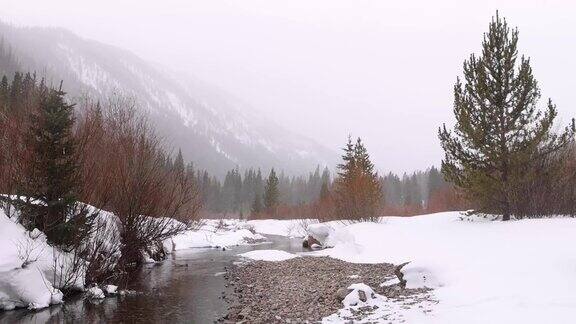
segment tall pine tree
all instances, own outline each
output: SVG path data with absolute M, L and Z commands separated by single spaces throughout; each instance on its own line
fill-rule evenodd
M 529 181 L 530 167 L 533 162 L 562 148 L 573 138 L 574 128 L 568 128 L 558 135 L 551 132 L 554 120 L 557 114 L 556 108 L 550 100 L 543 111 L 537 109 L 536 105 L 541 95 L 537 82 L 533 76 L 529 59 L 522 56 L 518 63 L 518 30 L 509 28 L 507 22 L 496 13 L 483 40 L 481 56 L 471 55 L 470 59 L 464 63 L 464 83 L 459 78 L 454 87 L 454 112 L 456 119 L 456 124 L 453 132 L 447 130 L 445 124 L 438 132 L 445 155 L 442 165 L 442 170 L 447 180 L 453 182 L 464 191 L 477 208 L 477 212 L 497 213 L 503 215 L 503 220 L 509 220 L 513 210 L 514 190 Z
M 264 195 L 264 205 L 268 212 L 273 214 L 279 202 L 279 187 L 278 189 L 279 180 L 275 172 L 272 168 L 265 186 Z

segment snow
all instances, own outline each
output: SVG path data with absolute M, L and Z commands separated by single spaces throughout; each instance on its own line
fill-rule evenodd
M 113 295 L 117 294 L 117 292 L 118 286 L 114 285 L 106 285 L 103 287 L 104 292 L 109 295 Z
M 434 289 L 432 293 L 438 304 L 433 306 L 431 314 L 415 308 L 400 310 L 402 318 L 410 323 L 525 323 L 564 322 L 576 316 L 576 256 L 573 251 L 576 241 L 576 218 L 529 219 L 507 222 L 477 220 L 463 221 L 457 211 L 412 217 L 384 217 L 382 223 L 357 223 L 336 229 L 335 235 L 344 230 L 353 240 L 343 240 L 330 249 L 314 252 L 315 255 L 326 255 L 351 262 L 371 263 L 386 262 L 397 264 L 412 261 L 402 269 L 409 287 L 428 287 Z
M 322 323 L 402 323 L 414 323 L 411 321 L 406 321 L 406 316 L 412 309 L 414 304 L 417 304 L 420 312 L 428 312 L 433 304 L 432 302 L 423 302 L 419 300 L 411 298 L 407 298 L 400 300 L 391 300 L 379 294 L 375 293 L 371 287 L 363 283 L 356 283 L 347 287 L 350 291 L 343 300 L 343 308 L 337 312 L 322 319 Z M 360 291 L 364 292 L 365 301 L 362 301 L 360 297 Z
M 307 234 L 317 240 L 323 246 L 327 246 L 327 241 L 329 237 L 330 236 L 334 236 L 333 234 L 334 230 L 330 226 L 325 223 L 319 223 L 317 224 L 312 224 L 307 227 Z
M 84 286 L 83 268 L 73 269 L 71 265 L 72 256 L 53 248 L 47 244 L 45 236 L 39 231 L 28 232 L 20 225 L 7 216 L 4 211 L 0 208 L 0 310 L 6 310 L 18 307 L 27 307 L 31 309 L 37 309 L 46 307 L 52 304 L 58 304 L 62 302 L 63 294 L 58 288 L 66 287 L 80 289 Z M 68 277 L 71 271 L 78 271 L 77 275 Z
M 101 299 L 105 298 L 105 294 L 104 293 L 100 288 L 96 287 L 92 287 L 88 289 L 87 288 L 86 293 L 87 297 L 93 299 Z
M 298 255 L 293 254 L 280 250 L 255 250 L 245 253 L 239 254 L 239 256 L 254 260 L 273 261 L 282 261 L 287 260 L 298 257 Z
M 365 306 L 367 305 L 372 306 L 376 304 L 376 300 L 380 299 L 385 300 L 386 298 L 375 293 L 372 288 L 367 285 L 363 283 L 356 283 L 358 284 L 353 284 L 348 287 L 348 289 L 352 290 L 343 300 L 342 302 L 345 307 L 358 306 Z M 365 293 L 366 301 L 361 301 L 359 291 L 363 291 Z
M 191 230 L 175 236 L 171 239 L 174 250 L 179 250 L 191 248 L 223 247 L 250 244 L 256 241 L 263 241 L 267 238 L 257 233 L 253 233 L 250 229 L 246 228 L 246 223 L 235 220 L 225 220 L 223 228 L 218 228 L 218 221 L 210 220 L 197 230 Z

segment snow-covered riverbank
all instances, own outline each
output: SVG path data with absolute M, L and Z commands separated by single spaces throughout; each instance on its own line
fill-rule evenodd
M 409 323 L 534 323 L 550 322 L 559 323 L 576 316 L 576 256 L 573 251 L 576 241 L 576 218 L 529 219 L 509 222 L 491 221 L 480 218 L 462 220 L 459 212 L 450 212 L 406 218 L 384 217 L 381 223 L 359 223 L 346 226 L 339 222 L 326 223 L 333 229 L 334 247 L 312 253 L 358 263 L 377 263 L 386 262 L 396 264 L 411 261 L 403 270 L 409 287 L 432 287 L 434 297 L 438 302 L 429 313 L 420 311 L 417 307 L 410 311 L 403 311 L 403 317 Z M 278 221 L 278 228 L 291 228 L 283 221 Z M 274 228 L 273 221 L 267 221 L 265 228 Z
M 61 303 L 63 299 L 62 288 L 75 289 L 81 291 L 85 289 L 85 264 L 73 253 L 66 253 L 49 245 L 44 234 L 37 230 L 29 232 L 14 219 L 8 217 L 0 208 L 0 310 L 7 310 L 23 307 L 31 309 L 38 309 Z M 225 248 L 231 246 L 261 243 L 265 240 L 264 236 L 255 233 L 243 222 L 206 220 L 200 227 L 176 236 L 165 241 L 163 245 L 166 254 L 176 250 L 213 247 Z M 107 226 L 114 223 L 114 215 L 103 211 L 100 216 L 100 220 L 107 223 Z M 120 242 L 104 242 L 108 246 L 117 246 Z M 118 235 L 108 235 L 105 239 L 117 239 Z M 147 255 L 143 257 L 149 262 L 156 262 Z M 91 240 L 103 239 L 96 237 Z

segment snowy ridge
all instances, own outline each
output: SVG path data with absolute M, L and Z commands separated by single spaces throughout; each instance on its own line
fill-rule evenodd
M 64 79 L 64 89 L 73 97 L 88 95 L 102 99 L 116 95 L 134 98 L 139 106 L 151 114 L 151 118 L 173 146 L 182 148 L 185 158 L 191 159 L 201 167 L 220 174 L 238 165 L 242 167 L 283 167 L 290 173 L 309 172 L 316 164 L 331 165 L 336 161 L 335 153 L 304 137 L 293 134 L 275 125 L 238 99 L 221 90 L 188 76 L 155 67 L 129 52 L 112 46 L 81 38 L 65 30 L 49 28 L 16 28 L 0 23 L 0 34 L 18 57 L 23 70 L 37 70 L 55 84 Z M 0 73 L 3 68 L 0 59 Z

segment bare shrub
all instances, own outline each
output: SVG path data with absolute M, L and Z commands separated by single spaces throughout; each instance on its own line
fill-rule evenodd
M 122 98 L 113 98 L 104 107 L 93 105 L 88 107 L 79 127 L 83 141 L 94 143 L 86 146 L 84 160 L 85 174 L 94 180 L 85 182 L 85 186 L 97 186 L 97 191 L 88 187 L 83 190 L 85 200 L 104 209 L 112 211 L 118 218 L 121 224 L 119 233 L 121 244 L 121 267 L 127 269 L 140 263 L 143 251 L 148 247 L 187 229 L 196 217 L 201 206 L 198 192 L 193 177 L 188 175 L 183 168 L 172 167 L 166 163 L 167 155 L 162 139 L 158 136 L 145 115 L 138 112 L 133 101 Z

